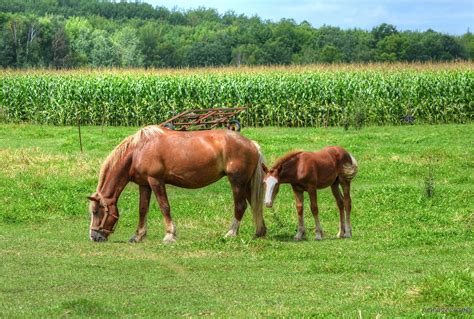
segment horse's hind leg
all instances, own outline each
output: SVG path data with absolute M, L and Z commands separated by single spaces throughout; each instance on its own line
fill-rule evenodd
M 339 181 L 337 180 L 331 186 L 332 191 L 333 195 L 335 198 L 339 211 L 340 218 L 339 219 L 339 231 L 337 235 L 338 238 L 344 238 L 345 230 L 344 209 L 344 205 L 341 193 L 339 187 Z
M 155 194 L 160 207 L 160 209 L 164 217 L 166 234 L 163 240 L 166 243 L 171 243 L 176 241 L 176 227 L 173 222 L 171 216 L 170 211 L 170 207 L 166 191 L 165 184 L 157 181 L 154 179 L 150 179 L 149 182 L 152 189 Z
M 323 236 L 323 231 L 320 224 L 319 217 L 319 211 L 317 203 L 317 193 L 316 189 L 310 189 L 308 191 L 311 203 L 311 209 L 315 222 L 316 227 L 315 232 L 315 239 L 318 240 L 322 240 Z
M 139 222 L 137 226 L 137 229 L 134 235 L 130 238 L 129 243 L 137 243 L 141 241 L 145 237 L 147 232 L 146 219 L 149 208 L 150 199 L 151 195 L 151 188 L 147 185 L 140 185 L 139 188 L 140 195 L 139 212 Z
M 303 191 L 301 191 L 292 186 L 295 197 L 297 213 L 298 215 L 298 226 L 297 233 L 294 237 L 294 240 L 301 240 L 305 238 L 306 234 L 306 229 L 304 223 L 304 195 Z
M 351 238 L 352 236 L 352 228 L 350 219 L 351 209 L 351 205 L 350 186 L 350 182 L 348 181 L 341 181 L 341 185 L 343 189 L 344 197 L 344 205 L 346 213 L 345 216 L 346 217 L 345 224 L 345 228 L 344 237 L 347 238 Z
M 234 203 L 234 218 L 230 228 L 225 237 L 234 237 L 238 235 L 240 224 L 245 211 L 247 207 L 247 203 L 246 201 L 249 196 L 248 193 L 248 189 L 244 186 L 232 184 L 231 185 L 233 193 Z

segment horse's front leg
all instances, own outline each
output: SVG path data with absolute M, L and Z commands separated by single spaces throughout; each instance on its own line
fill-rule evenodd
M 304 223 L 304 195 L 303 191 L 301 191 L 292 186 L 295 197 L 296 202 L 296 206 L 298 217 L 298 226 L 297 233 L 294 237 L 295 240 L 300 240 L 305 239 L 306 235 L 306 229 Z
M 247 195 L 244 187 L 239 186 L 235 185 L 231 185 L 233 193 L 234 201 L 234 218 L 230 228 L 225 237 L 234 237 L 238 235 L 240 224 L 245 211 L 247 207 L 247 203 L 246 201 Z
M 168 243 L 172 243 L 176 241 L 176 227 L 172 220 L 170 212 L 170 207 L 166 191 L 165 184 L 152 178 L 149 179 L 150 186 L 154 193 L 157 199 L 159 206 L 164 218 L 166 234 L 162 242 Z
M 310 198 L 311 205 L 311 209 L 315 222 L 315 240 L 322 240 L 323 236 L 323 232 L 322 228 L 320 224 L 319 215 L 319 211 L 317 203 L 317 193 L 316 189 L 310 189 L 308 191 Z
M 130 238 L 129 243 L 137 243 L 141 241 L 145 237 L 147 232 L 146 219 L 149 208 L 151 193 L 151 188 L 147 185 L 140 185 L 139 188 L 140 197 L 139 210 L 139 220 L 135 234 Z

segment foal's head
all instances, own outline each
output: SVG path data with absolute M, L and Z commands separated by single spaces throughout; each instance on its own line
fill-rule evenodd
M 274 168 L 273 168 L 269 170 L 264 167 L 264 170 L 266 174 L 263 181 L 265 185 L 265 193 L 264 202 L 266 206 L 266 207 L 271 208 L 273 204 L 274 199 L 277 194 L 279 190 L 280 181 L 279 180 L 279 170 Z
M 90 201 L 89 209 L 91 216 L 91 220 L 89 236 L 91 240 L 98 242 L 106 241 L 109 235 L 114 232 L 115 226 L 118 220 L 118 210 L 115 203 L 108 203 L 99 193 L 95 193 L 88 197 Z

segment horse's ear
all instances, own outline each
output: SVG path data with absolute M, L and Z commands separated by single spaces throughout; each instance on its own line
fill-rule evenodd
M 267 166 L 263 163 L 262 164 L 262 168 L 265 174 L 267 174 L 269 170 L 268 170 Z
M 100 202 L 100 200 L 95 194 L 93 195 L 86 197 L 91 201 Z

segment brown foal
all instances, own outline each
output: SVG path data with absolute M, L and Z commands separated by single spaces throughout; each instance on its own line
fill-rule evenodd
M 117 202 L 125 186 L 131 181 L 139 185 L 140 196 L 138 229 L 129 242 L 140 242 L 145 236 L 147 231 L 146 222 L 151 193 L 155 194 L 164 218 L 166 229 L 165 243 L 176 241 L 176 227 L 171 218 L 170 207 L 165 186 L 169 184 L 184 188 L 200 188 L 216 182 L 224 176 L 228 177 L 232 189 L 234 201 L 234 220 L 226 236 L 237 236 L 240 223 L 249 201 L 251 205 L 257 236 L 265 235 L 266 230 L 263 218 L 263 156 L 257 144 L 235 132 L 228 130 L 181 132 L 164 129 L 157 126 L 148 126 L 122 141 L 110 154 L 102 165 L 96 193 L 89 196 L 91 217 L 90 232 L 90 239 L 94 241 L 105 241 L 112 232 L 119 218 Z
M 265 206 L 272 207 L 274 199 L 279 190 L 279 185 L 283 183 L 287 183 L 291 184 L 295 197 L 298 216 L 298 229 L 294 239 L 299 240 L 303 239 L 307 233 L 304 225 L 303 208 L 304 191 L 309 193 L 312 214 L 315 220 L 316 230 L 315 240 L 321 240 L 323 236 L 323 231 L 321 227 L 318 214 L 319 214 L 317 202 L 317 190 L 331 186 L 332 192 L 336 200 L 340 215 L 340 223 L 338 235 L 339 238 L 350 238 L 352 235 L 352 229 L 350 220 L 351 206 L 350 186 L 352 179 L 356 176 L 358 169 L 357 162 L 353 156 L 341 147 L 331 146 L 316 152 L 303 152 L 301 151 L 291 152 L 278 159 L 274 165 L 270 170 L 264 169 L 267 173 L 263 180 L 266 186 L 265 199 Z M 342 185 L 343 195 L 340 193 L 339 185 Z

